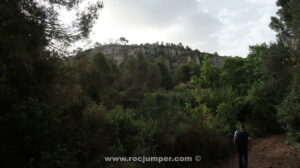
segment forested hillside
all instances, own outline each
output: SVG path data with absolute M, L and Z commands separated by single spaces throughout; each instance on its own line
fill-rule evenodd
M 67 55 L 60 50 L 78 40 L 88 38 L 98 12 L 104 5 L 100 2 L 91 5 L 84 11 L 79 11 L 77 21 L 71 29 L 59 25 L 56 7 L 79 10 L 78 5 L 82 2 L 77 0 L 43 1 L 49 5 L 42 5 L 41 1 L 21 0 L 0 1 L 0 106 L 0 146 L 1 168 L 11 167 L 38 168 L 59 167 L 63 168 L 136 167 L 213 167 L 229 157 L 232 146 L 232 136 L 240 122 L 244 122 L 250 135 L 254 138 L 269 135 L 286 133 L 292 145 L 299 148 L 300 138 L 300 19 L 300 0 L 278 0 L 278 16 L 271 18 L 270 27 L 278 33 L 276 42 L 249 47 L 249 54 L 246 58 L 236 57 L 225 57 L 221 64 L 216 66 L 210 54 L 202 54 L 199 61 L 177 61 L 177 66 L 170 66 L 170 62 L 156 58 L 145 52 L 138 52 L 117 60 L 109 56 L 104 52 L 87 50 L 78 52 L 72 56 Z M 123 162 L 105 162 L 104 157 L 109 156 L 194 156 L 199 154 L 202 158 L 201 162 L 177 162 L 155 163 Z
M 145 55 L 146 57 L 150 57 L 158 61 L 164 62 L 168 68 L 174 68 L 182 64 L 201 64 L 205 57 L 206 56 L 209 58 L 212 64 L 219 67 L 223 65 L 225 56 L 219 56 L 218 53 L 210 54 L 211 53 L 200 52 L 198 49 L 194 50 L 187 46 L 185 48 L 181 43 L 177 44 L 169 43 L 164 44 L 163 42 L 159 43 L 150 44 L 130 45 L 124 43 L 120 43 L 104 44 L 106 45 L 97 44 L 94 48 L 89 50 L 91 55 L 101 52 L 104 55 L 115 60 L 118 64 L 122 62 L 127 57 L 131 56 L 135 56 L 139 54 Z

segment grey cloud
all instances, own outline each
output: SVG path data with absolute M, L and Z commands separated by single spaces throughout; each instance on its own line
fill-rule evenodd
M 173 31 L 169 31 L 167 35 L 170 41 L 174 41 L 188 43 L 186 44 L 197 43 L 201 40 L 203 44 L 214 42 L 215 44 L 215 38 L 209 36 L 219 30 L 222 24 L 218 19 L 214 17 L 209 14 L 199 10 L 199 6 L 202 3 L 198 3 L 197 0 L 153 0 L 149 1 L 133 0 L 127 0 L 125 3 L 124 0 L 112 0 L 107 2 L 109 10 L 114 10 L 110 13 L 113 15 L 114 21 L 121 25 L 129 26 L 133 28 L 142 29 L 146 28 L 151 29 L 158 29 L 162 31 L 167 30 L 175 26 L 177 29 Z M 156 39 L 159 41 L 162 39 Z
M 105 18 L 98 18 L 104 20 L 105 25 L 100 25 L 95 29 L 100 32 L 97 38 L 101 39 L 101 30 L 103 31 L 102 36 L 115 38 L 120 35 L 128 38 L 132 43 L 141 42 L 149 42 L 154 40 L 158 41 L 175 42 L 181 42 L 194 48 L 198 48 L 202 51 L 219 52 L 220 54 L 245 56 L 248 51 L 248 46 L 254 44 L 274 39 L 275 35 L 268 28 L 268 17 L 275 14 L 276 9 L 275 4 L 269 3 L 273 0 L 268 0 L 268 3 L 263 3 L 259 0 L 168 0 L 104 0 L 105 10 Z
M 129 24 L 132 26 L 145 26 L 158 27 L 162 28 L 163 27 L 167 27 L 171 25 L 176 24 L 180 18 L 185 17 L 189 17 L 190 13 L 198 10 L 198 5 L 197 0 L 152 0 L 148 1 L 134 0 L 110 0 L 106 2 L 109 10 L 113 10 L 112 14 L 116 20 L 115 21 L 123 23 L 128 25 Z M 201 15 L 201 12 L 198 13 Z
M 192 11 L 194 12 L 191 12 L 183 18 L 179 19 L 178 25 L 179 29 L 179 31 L 177 31 L 173 32 L 170 38 L 170 40 L 175 41 L 179 39 L 181 40 L 179 41 L 184 43 L 184 44 L 192 46 L 194 48 L 198 48 L 201 50 L 214 52 L 214 51 L 218 50 L 217 42 L 217 38 L 211 35 L 219 31 L 222 26 L 222 23 L 217 19 L 213 17 L 206 13 L 197 11 Z
M 213 17 L 206 13 L 200 12 L 193 12 L 186 18 L 181 23 L 183 28 L 186 32 L 185 33 L 185 37 L 181 37 L 184 38 L 186 38 L 193 42 L 201 40 L 204 40 L 208 38 L 210 34 L 212 34 L 217 31 L 221 28 L 222 24 L 219 20 Z

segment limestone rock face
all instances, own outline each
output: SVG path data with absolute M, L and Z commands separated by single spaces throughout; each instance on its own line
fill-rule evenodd
M 143 54 L 144 56 L 153 58 L 161 61 L 165 63 L 171 67 L 175 67 L 181 64 L 193 63 L 194 64 L 200 64 L 206 54 L 210 60 L 211 60 L 212 64 L 218 67 L 222 66 L 225 58 L 216 54 L 212 54 L 201 52 L 197 50 L 192 50 L 179 45 L 173 45 L 175 44 L 167 45 L 152 44 L 138 45 L 129 45 L 111 44 L 108 45 L 100 45 L 91 50 L 91 54 L 99 52 L 110 58 L 114 59 L 117 63 L 121 63 L 126 57 L 131 56 L 136 56 L 139 54 Z

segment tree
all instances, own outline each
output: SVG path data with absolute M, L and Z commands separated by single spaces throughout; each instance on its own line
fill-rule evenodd
M 283 128 L 287 130 L 290 138 L 299 143 L 299 115 L 296 114 L 299 109 L 299 99 L 297 95 L 299 92 L 299 72 L 300 38 L 300 1 L 294 0 L 277 0 L 277 6 L 279 7 L 276 18 L 272 16 L 270 26 L 273 30 L 277 32 L 277 42 L 270 45 L 267 51 L 266 55 L 264 59 L 265 68 L 268 75 L 271 76 L 269 85 L 275 95 L 272 96 L 276 98 L 275 104 L 280 104 L 277 109 L 278 111 L 279 120 L 282 124 Z
M 115 92 L 116 86 L 116 82 L 119 71 L 116 65 L 112 60 L 108 59 L 100 53 L 98 53 L 89 57 L 85 55 L 78 55 L 76 61 L 76 67 L 75 68 L 79 75 L 79 82 L 82 90 L 86 96 L 87 96 L 95 102 L 99 104 L 99 103 L 103 103 L 106 107 L 110 107 L 111 104 L 113 104 L 116 98 Z
M 193 74 L 191 73 L 193 73 L 192 68 L 190 64 L 183 64 L 179 66 L 178 71 L 178 75 L 177 73 L 178 78 L 178 82 L 188 82 L 191 78 Z
M 206 55 L 203 62 L 201 63 L 200 72 L 200 82 L 203 87 L 213 87 L 216 83 L 217 85 L 218 77 L 218 72 L 217 68 L 213 66 L 209 59 L 207 55 Z
M 101 1 L 97 1 L 91 4 L 84 10 L 80 11 L 78 7 L 83 3 L 79 0 L 63 0 L 59 1 L 55 0 L 47 0 L 42 3 L 38 1 L 26 0 L 13 0 L 9 1 L 2 1 L 0 5 L 1 10 L 3 15 L 0 19 L 2 24 L 2 30 L 6 31 L 11 25 L 20 29 L 11 29 L 5 33 L 7 34 L 14 33 L 22 33 L 22 36 L 26 37 L 23 39 L 40 39 L 40 43 L 51 48 L 51 49 L 62 50 L 55 45 L 55 42 L 59 42 L 65 45 L 68 45 L 73 42 L 88 37 L 92 27 L 95 21 L 98 17 L 98 11 L 103 7 L 103 3 Z M 68 28 L 59 23 L 58 17 L 59 15 L 58 11 L 58 7 L 66 8 L 67 10 L 71 10 L 75 9 L 78 17 L 76 18 L 74 23 L 71 28 Z M 28 32 L 22 31 L 24 28 L 30 31 Z M 38 43 L 29 43 L 32 44 L 40 44 Z M 2 39 L 6 41 L 9 39 Z
M 160 73 L 162 77 L 161 82 L 162 82 L 161 85 L 162 86 L 167 90 L 169 90 L 173 88 L 174 87 L 174 83 L 171 73 L 170 74 L 169 70 L 165 64 L 161 62 L 158 62 L 158 66 L 160 70 Z
M 300 122 L 300 112 L 299 114 L 300 106 L 300 79 L 299 71 L 295 76 L 293 82 L 293 83 L 288 94 L 282 102 L 279 107 L 279 111 L 278 114 L 279 120 L 282 124 L 283 128 L 287 130 L 290 138 L 294 142 L 300 143 L 300 126 L 299 128 Z
M 119 42 L 124 45 L 128 43 L 129 41 L 124 37 L 120 37 Z
M 78 112 L 81 108 L 77 105 L 71 103 L 69 105 L 77 108 L 66 110 L 65 106 L 73 99 L 67 100 L 71 97 L 65 97 L 59 106 L 51 101 L 54 98 L 50 96 L 59 92 L 61 97 L 63 97 L 63 88 L 76 88 L 74 87 L 59 87 L 62 81 L 58 81 L 65 73 L 64 62 L 59 53 L 64 51 L 63 47 L 57 47 L 61 44 L 67 46 L 76 41 L 88 37 L 99 10 L 103 6 L 101 2 L 92 3 L 86 10 L 79 11 L 77 7 L 82 4 L 80 0 L 47 0 L 43 1 L 23 0 L 5 0 L 0 2 L 0 8 L 1 12 L 0 21 L 0 71 L 1 91 L 0 102 L 1 106 L 0 119 L 0 130 L 2 134 L 0 142 L 0 155 L 5 156 L 4 161 L 0 163 L 0 167 L 37 167 L 41 161 L 43 154 L 48 153 L 53 153 L 66 149 L 64 148 L 57 148 L 62 142 L 66 143 L 71 136 L 66 136 L 63 138 L 59 136 L 66 133 L 64 128 L 70 128 L 70 130 L 75 130 L 76 125 L 72 125 L 70 121 L 77 117 Z M 59 23 L 58 16 L 59 16 L 58 9 L 62 7 L 71 10 L 77 10 L 78 17 L 70 29 L 65 27 Z M 57 126 L 59 121 L 65 120 L 67 124 L 59 128 Z M 68 153 L 69 154 L 64 161 L 67 161 L 72 154 Z M 67 153 L 62 152 L 61 156 Z M 67 163 L 65 167 L 70 167 Z M 77 98 L 74 93 L 73 97 Z

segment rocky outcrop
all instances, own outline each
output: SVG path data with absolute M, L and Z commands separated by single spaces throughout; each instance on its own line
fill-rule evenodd
M 121 63 L 126 57 L 131 56 L 135 56 L 139 54 L 143 54 L 144 56 L 153 58 L 164 62 L 171 67 L 175 67 L 181 64 L 185 64 L 189 63 L 200 64 L 206 54 L 210 60 L 211 60 L 212 64 L 219 67 L 222 66 L 225 57 L 220 56 L 216 54 L 205 53 L 197 50 L 191 50 L 190 48 L 172 44 L 166 45 L 153 44 L 137 45 L 128 45 L 112 44 L 107 45 L 100 45 L 96 46 L 92 51 L 91 49 L 91 54 L 99 52 L 103 53 L 104 55 L 113 59 L 119 63 Z

